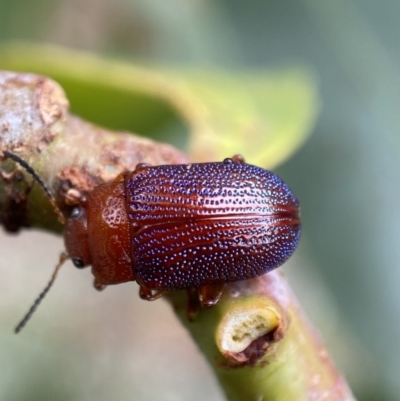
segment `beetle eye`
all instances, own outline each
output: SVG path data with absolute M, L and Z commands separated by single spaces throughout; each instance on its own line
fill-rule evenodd
M 78 217 L 81 213 L 81 208 L 79 207 L 74 207 L 72 210 L 70 217 L 73 218 L 74 218 Z
M 83 261 L 79 258 L 72 258 L 72 262 L 74 265 L 76 267 L 80 269 L 85 267 L 85 265 Z

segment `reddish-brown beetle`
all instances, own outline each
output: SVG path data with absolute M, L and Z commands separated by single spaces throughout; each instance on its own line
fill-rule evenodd
M 140 295 L 143 299 L 154 300 L 167 292 L 180 289 L 197 290 L 199 301 L 204 308 L 217 304 L 226 282 L 243 280 L 259 276 L 279 266 L 289 258 L 297 246 L 300 234 L 299 204 L 287 185 L 272 172 L 245 163 L 240 155 L 220 162 L 196 164 L 152 166 L 139 164 L 134 171 L 122 174 L 113 182 L 98 186 L 90 193 L 77 199 L 78 203 L 67 220 L 64 236 L 67 252 L 76 267 L 82 268 L 91 264 L 95 288 L 102 289 L 106 286 L 136 280 L 140 287 Z M 9 157 L 17 161 L 18 157 L 8 152 Z
M 132 172 L 121 175 L 114 182 L 97 187 L 75 208 L 67 221 L 64 237 L 67 251 L 73 262 L 79 268 L 90 265 L 95 278 L 95 287 L 100 289 L 107 285 L 136 280 L 140 286 L 140 296 L 145 299 L 152 300 L 171 290 L 197 288 L 202 306 L 212 306 L 218 301 L 225 283 L 259 276 L 281 265 L 294 251 L 298 243 L 300 232 L 299 207 L 298 202 L 285 183 L 274 174 L 261 168 L 245 164 L 240 156 L 217 163 L 154 166 L 140 165 Z

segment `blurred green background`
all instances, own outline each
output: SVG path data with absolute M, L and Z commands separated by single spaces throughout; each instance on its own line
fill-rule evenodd
M 262 68 L 278 71 L 300 65 L 308 66 L 317 77 L 322 105 L 320 116 L 308 142 L 277 171 L 289 184 L 301 202 L 304 227 L 300 249 L 285 269 L 301 303 L 324 337 L 340 369 L 344 371 L 358 399 L 368 401 L 400 401 L 400 245 L 400 184 L 400 30 L 399 26 L 400 2 L 393 0 L 336 1 L 306 0 L 299 1 L 237 0 L 58 0 L 0 0 L 0 45 L 16 39 L 56 44 L 136 62 L 201 68 L 220 67 L 234 71 Z M 26 232 L 15 238 L 1 234 L 0 287 L 0 401 L 63 400 L 181 400 L 224 399 L 205 363 L 164 302 L 145 303 L 138 300 L 136 286 L 117 286 L 99 294 L 92 290 L 90 272 L 63 271 L 52 293 L 25 332 L 15 338 L 10 330 L 45 283 L 62 247 L 62 241 L 47 234 Z M 164 131 L 165 141 L 177 125 L 172 124 Z

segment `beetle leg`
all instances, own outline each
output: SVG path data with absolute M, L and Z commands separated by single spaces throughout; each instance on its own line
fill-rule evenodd
M 94 282 L 93 284 L 95 289 L 99 291 L 101 291 L 105 289 L 106 287 L 107 286 L 103 284 L 97 279 L 99 278 L 95 277 Z
M 187 289 L 187 296 L 188 300 L 187 305 L 187 317 L 190 322 L 196 321 L 195 320 L 195 319 L 198 313 L 200 306 L 198 292 L 196 288 L 192 287 Z
M 245 160 L 243 156 L 239 154 L 237 154 L 233 156 L 232 159 L 234 162 L 245 163 Z
M 85 205 L 87 201 L 86 196 L 84 196 L 81 192 L 74 188 L 69 188 L 64 198 L 65 203 L 69 206 Z
M 218 283 L 216 284 L 209 284 L 203 285 L 198 287 L 198 298 L 202 307 L 205 308 L 209 308 L 217 304 L 223 292 L 226 283 Z
M 140 163 L 136 165 L 135 171 L 144 170 L 149 167 L 151 167 L 151 164 L 147 163 Z
M 114 180 L 114 182 L 124 182 L 126 177 L 127 177 L 128 173 L 128 172 L 125 171 L 125 172 L 120 173 Z
M 143 286 L 140 286 L 139 293 L 140 298 L 144 300 L 151 301 L 153 301 L 161 297 L 167 293 L 169 291 L 165 290 L 156 290 L 154 291 Z

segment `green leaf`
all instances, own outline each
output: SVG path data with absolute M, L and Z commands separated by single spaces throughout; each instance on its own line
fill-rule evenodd
M 73 112 L 97 124 L 150 136 L 184 147 L 186 130 L 188 154 L 195 161 L 217 161 L 238 153 L 242 154 L 248 162 L 269 168 L 274 167 L 282 162 L 304 143 L 311 131 L 319 108 L 316 84 L 311 74 L 302 68 L 269 72 L 264 70 L 236 72 L 213 69 L 173 69 L 149 67 L 108 59 L 70 50 L 55 47 L 23 44 L 13 44 L 0 48 L 0 68 L 19 71 L 28 71 L 50 76 L 61 84 L 67 93 Z
M 287 158 L 304 143 L 311 132 L 318 110 L 317 90 L 312 76 L 303 69 L 293 69 L 279 72 L 251 71 L 234 74 L 221 71 L 184 72 L 173 75 L 183 98 L 190 99 L 186 106 L 189 110 L 185 111 L 191 127 L 190 154 L 197 160 L 218 160 L 240 153 L 251 163 L 270 168 L 274 167 Z

